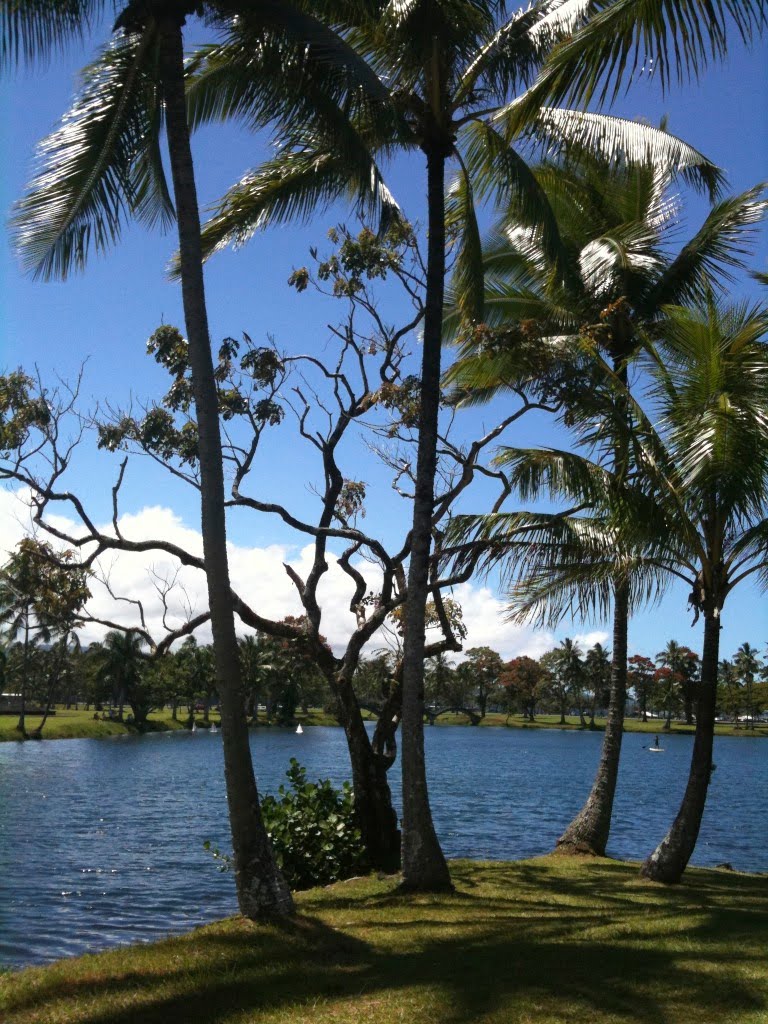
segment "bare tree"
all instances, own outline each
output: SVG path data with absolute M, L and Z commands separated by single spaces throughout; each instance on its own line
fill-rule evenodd
M 368 733 L 353 683 L 363 649 L 389 623 L 403 620 L 411 544 L 409 531 L 393 545 L 364 524 L 369 507 L 367 483 L 358 479 L 361 445 L 389 473 L 395 495 L 413 501 L 418 414 L 418 377 L 409 373 L 409 345 L 422 321 L 423 265 L 411 229 L 399 223 L 382 239 L 365 230 L 354 236 L 342 229 L 331 234 L 337 250 L 325 260 L 313 253 L 314 268 L 295 270 L 289 281 L 299 292 L 311 286 L 345 303 L 344 318 L 330 329 L 324 354 L 281 354 L 273 344 L 257 348 L 246 334 L 241 343 L 228 337 L 220 347 L 216 372 L 223 436 L 223 456 L 232 482 L 226 506 L 276 518 L 311 544 L 310 567 L 303 577 L 290 563 L 285 565 L 303 614 L 286 622 L 250 605 L 245 594 L 231 594 L 242 624 L 274 637 L 300 639 L 307 644 L 330 687 L 349 748 L 358 819 L 373 867 L 395 871 L 400 857 L 399 829 L 386 776 L 397 753 L 396 737 L 402 702 L 402 657 L 396 660 L 389 689 L 372 736 Z M 99 529 L 80 496 L 63 489 L 62 480 L 82 435 L 83 421 L 76 416 L 76 388 L 56 401 L 30 380 L 29 401 L 44 397 L 49 420 L 34 425 L 29 437 L 0 463 L 0 476 L 25 484 L 32 494 L 33 519 L 42 530 L 83 554 L 83 564 L 91 568 L 109 552 L 159 552 L 181 566 L 204 569 L 202 557 L 162 539 L 133 541 L 120 530 L 119 503 L 130 455 L 148 457 L 191 487 L 198 489 L 196 425 L 190 415 L 191 391 L 184 338 L 167 324 L 150 338 L 150 349 L 174 380 L 162 404 L 144 407 L 139 416 L 112 410 L 108 422 L 98 422 L 99 442 L 104 449 L 125 451 L 112 492 L 112 529 Z M 444 402 L 440 422 L 429 592 L 436 637 L 427 639 L 425 658 L 461 649 L 462 636 L 445 595 L 472 575 L 474 558 L 465 557 L 460 571 L 445 570 L 443 532 L 456 502 L 478 477 L 496 488 L 495 511 L 511 491 L 505 474 L 482 461 L 496 440 L 529 409 L 547 407 L 520 395 L 518 405 L 478 438 L 460 443 L 453 438 L 454 409 Z M 313 511 L 302 501 L 300 511 L 261 493 L 271 476 L 259 471 L 267 430 L 292 419 L 298 437 L 317 461 Z M 323 609 L 321 586 L 333 560 L 350 582 L 350 629 L 345 641 L 335 652 L 321 633 Z M 396 285 L 411 309 L 397 328 L 384 320 L 376 294 L 385 277 L 387 288 Z M 65 507 L 82 532 L 67 531 L 50 513 Z M 74 416 L 77 427 L 73 443 L 63 443 L 61 425 L 67 416 Z M 193 617 L 180 629 L 194 630 Z

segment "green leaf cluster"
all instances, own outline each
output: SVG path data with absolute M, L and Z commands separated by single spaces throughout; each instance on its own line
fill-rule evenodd
M 292 889 L 299 890 L 332 883 L 365 872 L 368 868 L 365 849 L 355 817 L 352 786 L 345 782 L 338 791 L 328 779 L 308 782 L 306 769 L 295 758 L 291 758 L 287 775 L 289 786 L 280 786 L 277 797 L 268 794 L 262 801 L 262 813 L 280 869 Z
M 50 411 L 44 397 L 33 398 L 34 381 L 19 370 L 0 377 L 0 453 L 6 454 L 17 449 L 24 444 L 33 428 L 43 429 L 50 423 Z

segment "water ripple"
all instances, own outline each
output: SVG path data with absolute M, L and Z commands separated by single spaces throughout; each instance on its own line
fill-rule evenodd
M 0 916 L 0 964 L 39 963 L 130 942 L 149 941 L 236 912 L 232 877 L 218 871 L 203 842 L 229 850 L 220 735 L 178 733 L 155 736 L 24 744 L 0 744 Z M 447 856 L 510 860 L 547 852 L 586 798 L 596 766 L 602 737 L 600 733 L 436 727 L 426 732 L 431 801 L 438 831 Z M 712 865 L 726 861 L 743 870 L 768 870 L 763 831 L 768 815 L 768 742 L 745 738 L 717 738 L 715 759 L 718 764 L 693 864 Z M 638 859 L 646 855 L 665 833 L 682 797 L 691 749 L 691 737 L 665 736 L 665 757 L 649 757 L 644 734 L 626 735 L 609 851 L 615 857 Z M 298 756 L 312 777 L 331 777 L 337 785 L 348 776 L 348 758 L 342 730 L 313 727 L 300 738 L 286 730 L 262 730 L 253 735 L 252 746 L 261 789 L 273 792 L 282 781 L 290 756 Z M 397 767 L 390 778 L 397 804 L 399 783 Z

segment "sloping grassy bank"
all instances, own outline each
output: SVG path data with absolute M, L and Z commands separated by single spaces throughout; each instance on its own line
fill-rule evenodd
M 298 918 L 286 924 L 256 925 L 236 917 L 157 944 L 131 947 L 0 977 L 0 1018 L 7 1024 L 191 1024 L 332 1024 L 619 1024 L 764 1024 L 768 1017 L 768 877 L 691 869 L 681 886 L 663 888 L 640 881 L 635 865 L 560 856 L 513 863 L 453 863 L 455 895 L 400 897 L 392 879 L 359 879 L 300 895 Z

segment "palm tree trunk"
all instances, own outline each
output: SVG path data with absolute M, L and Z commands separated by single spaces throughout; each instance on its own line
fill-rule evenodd
M 557 846 L 604 856 L 609 836 L 621 751 L 627 687 L 627 658 L 630 590 L 629 579 L 617 574 L 613 580 L 614 605 L 611 680 L 608 715 L 597 773 L 585 805 L 557 842 Z M 626 438 L 620 435 L 613 439 L 613 469 L 622 480 L 627 470 L 628 446 Z M 626 389 L 627 383 L 627 371 L 624 358 L 629 352 L 628 342 L 612 353 L 613 371 Z M 624 396 L 617 398 L 619 412 L 628 421 L 628 402 Z M 594 725 L 594 702 L 592 721 Z
M 21 734 L 23 739 L 28 739 L 26 727 L 26 703 L 27 683 L 29 671 L 29 620 L 28 615 L 25 618 L 25 626 L 22 668 L 21 693 L 21 703 L 19 719 L 16 728 Z
M 294 910 L 291 895 L 277 867 L 261 815 L 247 729 L 227 560 L 223 469 L 217 395 L 211 355 L 203 279 L 199 215 L 185 101 L 182 27 L 184 18 L 163 17 L 161 24 L 161 56 L 168 144 L 177 215 L 183 302 L 199 440 L 202 534 L 221 711 L 226 786 L 234 853 L 235 877 L 240 911 L 249 918 L 289 914 Z
M 584 806 L 557 842 L 557 847 L 604 856 L 608 840 L 621 751 L 627 680 L 627 652 L 629 585 L 626 580 L 617 579 L 614 584 L 613 652 L 608 716 L 597 773 L 592 789 Z
M 427 603 L 440 392 L 440 365 L 445 262 L 444 176 L 446 155 L 439 147 L 429 146 L 427 150 L 428 202 L 428 259 L 420 398 L 418 451 L 405 624 L 403 663 L 402 769 L 403 792 L 402 849 L 403 889 L 424 891 L 451 890 L 450 876 L 434 827 L 429 803 L 424 752 L 424 677 L 425 609 Z
M 682 803 L 670 830 L 660 844 L 642 865 L 641 875 L 654 881 L 676 883 L 681 878 L 695 847 L 703 815 L 712 769 L 712 757 L 717 689 L 717 670 L 719 653 L 720 623 L 719 617 L 708 611 L 705 620 L 700 692 L 696 717 L 696 728 L 689 777 Z

